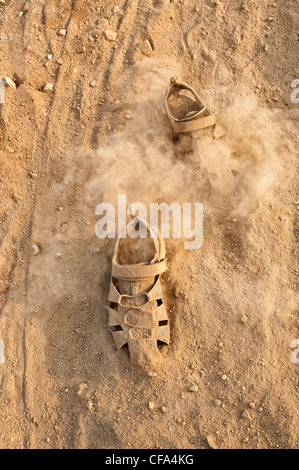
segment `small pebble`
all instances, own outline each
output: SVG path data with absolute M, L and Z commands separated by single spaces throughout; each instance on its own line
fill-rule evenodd
M 153 371 L 148 371 L 147 374 L 149 377 L 156 377 L 157 375 L 157 373 Z
M 245 324 L 247 322 L 248 318 L 246 315 L 243 315 L 241 318 L 241 322 Z
M 61 36 L 65 36 L 67 32 L 67 30 L 65 29 L 61 29 L 58 31 L 58 35 Z
M 255 409 L 256 405 L 254 402 L 249 402 L 248 406 L 252 409 Z
M 90 412 L 91 411 L 92 411 L 93 404 L 91 400 L 88 400 L 86 406 Z
M 165 405 L 164 404 L 161 408 L 161 411 L 164 413 L 166 413 L 167 409 Z
M 194 386 L 190 386 L 189 389 L 190 392 L 198 392 L 198 386 L 196 385 L 192 385 Z
M 107 19 L 105 18 L 100 18 L 97 20 L 97 24 L 99 25 L 103 25 L 108 26 L 109 23 Z
M 54 85 L 51 83 L 47 83 L 43 88 L 43 92 L 49 92 L 53 91 Z
M 13 88 L 16 88 L 16 85 L 14 81 L 8 77 L 4 77 L 2 80 L 2 81 L 4 85 L 5 86 Z
M 31 248 L 33 255 L 36 255 L 40 253 L 40 248 L 37 246 L 39 245 L 33 244 L 32 243 Z
M 217 447 L 214 437 L 212 435 L 208 435 L 210 436 L 206 436 L 208 437 L 206 438 L 209 445 L 212 449 L 216 449 Z
M 141 51 L 144 55 L 149 56 L 152 52 L 152 47 L 148 39 L 147 39 L 140 43 L 139 47 Z
M 107 40 L 111 41 L 115 41 L 117 37 L 117 33 L 114 31 L 110 30 L 106 30 L 105 32 L 105 36 Z
M 247 410 L 243 410 L 242 414 L 241 412 L 241 417 L 245 419 L 250 419 L 250 416 Z
M 214 405 L 218 407 L 219 406 L 221 405 L 221 401 L 219 399 L 215 399 L 214 401 Z
M 87 384 L 83 383 L 82 382 L 79 386 L 78 391 L 78 395 L 81 396 L 83 392 L 86 388 L 88 388 Z
M 223 374 L 221 377 L 221 378 L 223 381 L 227 381 L 228 379 L 227 375 Z
M 55 254 L 55 258 L 59 258 L 63 255 L 59 252 L 58 252 Z
M 80 48 L 75 51 L 79 54 L 83 54 L 82 53 L 86 52 L 86 50 L 85 46 L 84 46 Z
M 95 87 L 96 83 L 96 81 L 94 80 L 90 82 L 90 86 L 93 87 Z
M 150 401 L 148 405 L 150 410 L 154 410 L 156 406 L 155 403 Z

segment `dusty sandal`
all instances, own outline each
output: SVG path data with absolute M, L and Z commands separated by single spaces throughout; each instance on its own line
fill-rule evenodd
M 203 103 L 193 88 L 185 83 L 178 81 L 176 77 L 172 77 L 165 93 L 164 100 L 164 111 L 173 129 L 176 155 L 180 158 L 190 154 L 196 157 L 198 164 L 195 169 L 201 187 L 208 187 L 223 193 L 230 192 L 236 184 L 235 174 L 238 174 L 238 165 L 236 161 L 228 155 L 227 147 L 221 145 L 221 139 L 225 134 L 223 127 L 217 122 L 216 115 L 209 110 Z
M 206 129 L 216 125 L 216 115 L 210 112 L 206 106 L 202 102 L 194 89 L 185 83 L 178 81 L 176 77 L 171 77 L 169 85 L 166 90 L 164 100 L 164 108 L 166 115 L 170 122 L 173 130 L 176 135 L 181 134 L 186 137 L 197 139 L 204 135 Z M 171 105 L 172 98 L 176 99 L 183 98 L 183 105 L 175 107 Z
M 109 295 L 109 325 L 116 347 L 120 349 L 127 344 L 131 362 L 147 368 L 153 367 L 161 361 L 169 345 L 170 335 L 169 320 L 163 300 L 162 288 L 160 280 L 160 276 L 167 268 L 165 257 L 165 246 L 164 241 L 159 234 L 155 234 L 145 221 L 138 216 L 129 221 L 126 227 L 128 231 L 138 223 L 143 224 L 150 233 L 155 247 L 155 257 L 149 262 L 144 262 L 136 264 L 119 264 L 119 247 L 120 239 L 124 238 L 125 230 L 119 236 L 116 243 L 112 263 L 112 271 Z

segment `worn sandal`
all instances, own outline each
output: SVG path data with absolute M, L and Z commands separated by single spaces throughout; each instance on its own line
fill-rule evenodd
M 197 139 L 206 134 L 205 130 L 216 125 L 216 115 L 208 110 L 192 87 L 185 83 L 177 81 L 177 77 L 171 77 L 169 85 L 166 90 L 164 100 L 164 108 L 166 115 L 170 122 L 173 130 L 176 135 L 182 135 L 189 138 Z M 173 110 L 170 102 L 172 97 L 178 98 L 184 96 L 185 107 L 181 109 L 176 109 L 177 116 L 174 116 L 174 108 Z
M 175 139 L 175 151 L 179 157 L 191 154 L 197 156 L 197 160 L 198 164 L 195 170 L 202 187 L 207 183 L 209 187 L 223 193 L 229 192 L 235 187 L 236 183 L 235 174 L 238 174 L 238 162 L 232 158 L 228 152 L 228 148 L 220 140 L 225 134 L 223 127 L 217 122 L 216 115 L 209 110 L 203 103 L 193 88 L 185 83 L 178 81 L 176 77 L 172 77 L 165 93 L 164 100 L 164 110 L 167 117 L 171 124 Z
M 131 362 L 147 369 L 154 366 L 160 362 L 169 346 L 170 338 L 169 320 L 163 300 L 162 288 L 160 280 L 160 276 L 167 268 L 165 257 L 165 244 L 160 235 L 155 233 L 144 220 L 139 217 L 134 217 L 127 224 L 123 231 L 119 236 L 116 243 L 112 263 L 112 270 L 109 297 L 109 325 L 116 347 L 120 349 L 127 344 Z M 125 233 L 137 225 L 137 223 L 142 224 L 149 232 L 155 246 L 155 256 L 149 263 L 145 262 L 137 264 L 120 264 L 119 247 L 120 239 L 125 237 Z

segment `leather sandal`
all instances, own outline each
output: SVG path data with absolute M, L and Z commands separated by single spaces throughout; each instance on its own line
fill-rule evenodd
M 162 359 L 167 351 L 170 341 L 170 332 L 168 315 L 164 303 L 160 276 L 167 268 L 165 257 L 165 246 L 164 241 L 160 235 L 155 233 L 144 220 L 139 217 L 133 217 L 126 225 L 116 242 L 112 262 L 112 270 L 109 297 L 109 325 L 116 347 L 119 349 L 127 345 L 131 362 L 147 369 L 157 365 Z M 142 224 L 149 232 L 155 246 L 155 255 L 151 261 L 134 264 L 121 264 L 119 260 L 120 241 L 128 230 L 128 234 L 137 223 Z

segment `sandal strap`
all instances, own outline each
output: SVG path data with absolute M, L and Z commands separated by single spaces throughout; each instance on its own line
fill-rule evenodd
M 130 327 L 147 329 L 154 330 L 158 327 L 158 328 L 162 328 L 158 324 L 156 325 L 157 322 L 164 321 L 168 321 L 168 318 L 165 306 L 162 304 L 153 311 L 149 311 L 144 317 L 144 310 L 142 306 L 134 308 L 135 307 L 130 307 L 124 315 L 115 310 L 108 307 L 109 317 L 109 326 L 111 327 L 121 325 L 123 322 Z
M 169 99 L 172 95 L 173 94 L 185 89 L 186 90 L 190 91 L 193 95 L 196 103 L 199 105 L 200 109 L 198 109 L 198 113 L 189 118 L 195 117 L 198 114 L 202 113 L 206 108 L 204 104 L 202 102 L 198 95 L 192 87 L 187 84 L 186 83 L 177 81 L 176 77 L 172 77 L 170 80 L 170 83 L 166 90 L 164 98 L 164 108 L 167 116 L 170 120 L 175 121 L 177 120 L 171 115 L 168 104 Z
M 212 126 L 216 124 L 216 116 L 215 114 L 211 114 L 211 115 L 194 120 L 190 121 L 180 121 L 172 122 L 172 126 L 175 132 L 178 133 L 185 133 L 192 132 L 205 128 Z
M 141 297 L 145 297 L 147 298 L 147 302 L 150 302 L 155 300 L 162 299 L 163 294 L 162 293 L 162 288 L 161 283 L 159 278 L 157 281 L 149 292 L 144 292 L 137 295 L 136 296 L 124 294 L 120 294 L 117 290 L 115 286 L 111 280 L 109 294 L 108 298 L 109 302 L 116 303 L 120 305 L 121 305 L 121 300 L 123 297 L 128 298 Z
M 146 265 L 120 265 L 113 261 L 112 270 L 112 276 L 113 276 L 119 279 L 128 280 L 134 281 L 134 280 L 151 277 L 155 277 L 157 275 L 161 274 L 166 271 L 167 267 L 166 260 L 163 260 L 157 263 Z

